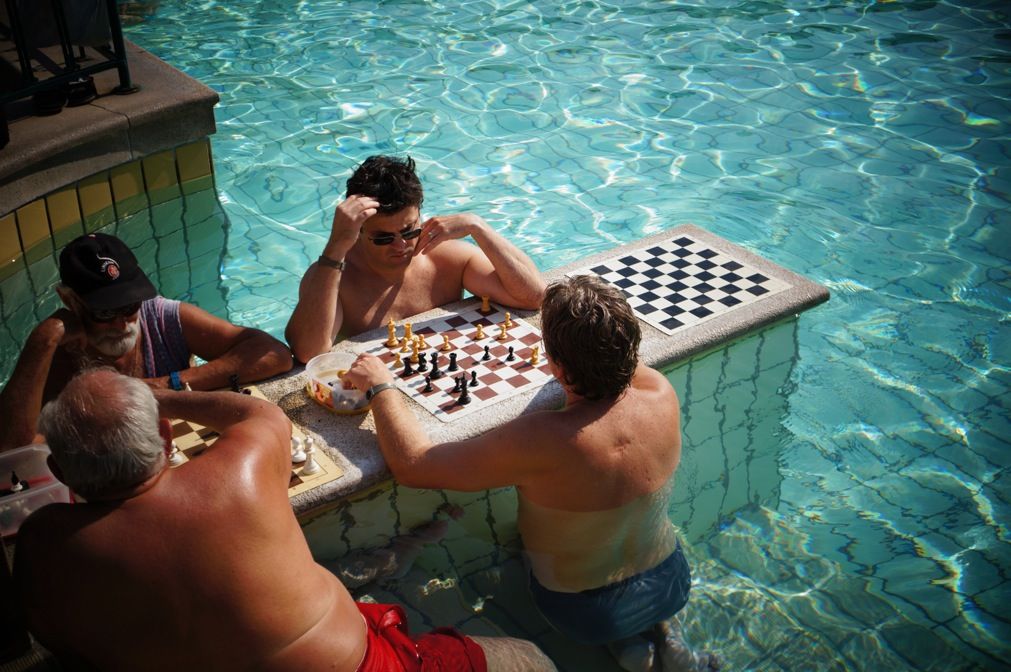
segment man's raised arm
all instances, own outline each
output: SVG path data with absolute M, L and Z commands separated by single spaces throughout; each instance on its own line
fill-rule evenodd
M 252 446 L 264 446 L 279 459 L 282 470 L 287 474 L 290 470 L 291 424 L 284 412 L 276 405 L 246 394 L 231 392 L 194 392 L 157 389 L 152 391 L 159 406 L 159 414 L 166 419 L 185 419 L 217 431 L 221 436 L 206 452 L 219 452 L 224 448 L 247 450 Z
M 476 296 L 488 296 L 497 303 L 513 307 L 533 310 L 539 307 L 546 286 L 533 261 L 524 253 L 495 230 L 482 218 L 472 213 L 433 217 L 425 222 L 416 254 L 422 253 L 426 248 L 446 240 L 471 236 L 483 254 L 474 251 L 464 268 L 463 277 L 463 286 Z
M 285 336 L 296 359 L 303 363 L 317 355 L 330 350 L 343 322 L 343 313 L 339 300 L 339 293 L 345 258 L 357 239 L 363 223 L 378 211 L 379 204 L 377 200 L 368 196 L 352 195 L 338 205 L 335 211 L 330 236 L 319 259 L 308 267 L 300 283 L 298 302 L 286 327 Z
M 41 410 L 46 385 L 55 353 L 60 346 L 78 342 L 83 345 L 83 333 L 77 320 L 69 310 L 60 309 L 37 325 L 28 337 L 10 379 L 0 394 L 0 452 L 29 444 L 35 439 L 37 419 Z

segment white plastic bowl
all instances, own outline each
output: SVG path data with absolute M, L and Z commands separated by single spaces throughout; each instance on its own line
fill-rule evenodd
M 351 366 L 355 360 L 355 355 L 348 353 L 324 353 L 313 358 L 306 364 L 305 371 L 308 377 L 306 390 L 310 398 L 329 410 L 339 414 L 354 414 L 366 412 L 370 408 L 363 392 L 353 388 L 345 389 L 341 377 Z

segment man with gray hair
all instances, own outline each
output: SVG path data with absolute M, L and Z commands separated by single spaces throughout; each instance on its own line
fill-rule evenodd
M 314 561 L 286 495 L 290 474 L 290 424 L 279 407 L 244 394 L 153 390 L 140 381 L 103 368 L 76 376 L 41 413 L 40 427 L 49 442 L 56 474 L 86 503 L 46 505 L 31 515 L 19 529 L 14 571 L 18 602 L 30 632 L 71 669 L 130 670 L 261 670 L 265 672 L 300 670 L 372 671 L 409 669 L 484 670 L 554 670 L 553 666 L 532 643 L 504 638 L 469 638 L 450 628 L 409 638 L 402 610 L 395 605 L 357 604 L 335 576 Z M 169 468 L 166 456 L 171 447 L 170 417 L 192 420 L 221 434 L 206 451 L 176 468 Z
M 291 353 L 284 344 L 259 329 L 234 325 L 189 303 L 162 298 L 138 264 L 133 252 L 118 237 L 94 232 L 71 241 L 59 254 L 60 284 L 55 288 L 65 306 L 46 318 L 30 333 L 11 377 L 0 395 L 0 451 L 28 444 L 35 437 L 37 416 L 43 403 L 55 397 L 73 376 L 85 369 L 107 365 L 126 375 L 143 379 L 149 386 L 159 388 L 206 390 L 226 387 L 232 379 L 251 383 L 289 370 L 292 365 Z M 205 363 L 193 366 L 193 356 L 201 358 Z

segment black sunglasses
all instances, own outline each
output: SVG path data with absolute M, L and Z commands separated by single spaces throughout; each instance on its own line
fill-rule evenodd
M 141 307 L 141 302 L 137 302 L 113 309 L 101 310 L 88 310 L 88 314 L 90 319 L 95 322 L 104 323 L 111 322 L 117 319 L 129 317 L 137 313 Z
M 393 243 L 398 235 L 404 240 L 411 240 L 417 238 L 423 230 L 419 227 L 406 231 L 395 233 L 383 233 L 368 238 L 375 246 L 384 246 Z

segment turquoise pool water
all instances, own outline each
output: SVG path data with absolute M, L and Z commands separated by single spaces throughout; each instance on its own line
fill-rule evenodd
M 769 458 L 778 482 L 773 492 L 758 489 L 728 517 L 694 534 L 691 553 L 699 580 L 685 623 L 693 642 L 722 650 L 731 669 L 1000 669 L 1011 656 L 1009 505 L 1011 346 L 1011 152 L 1011 24 L 998 2 L 634 2 L 587 0 L 558 2 L 162 1 L 156 14 L 130 29 L 128 37 L 221 93 L 213 146 L 218 189 L 228 221 L 223 280 L 229 317 L 282 333 L 302 271 L 319 248 L 351 167 L 371 153 L 409 153 L 418 160 L 426 190 L 426 213 L 475 209 L 548 269 L 689 220 L 830 287 L 834 297 L 796 323 L 788 378 L 774 386 L 743 383 L 692 407 L 702 447 L 708 434 Z M 757 414 L 775 421 L 767 432 L 722 433 L 721 420 L 737 406 L 767 397 L 775 408 Z M 699 388 L 727 371 L 718 360 L 673 380 Z M 703 475 L 731 494 L 747 486 L 725 481 L 725 472 Z M 590 657 L 574 650 L 568 669 L 584 670 Z

